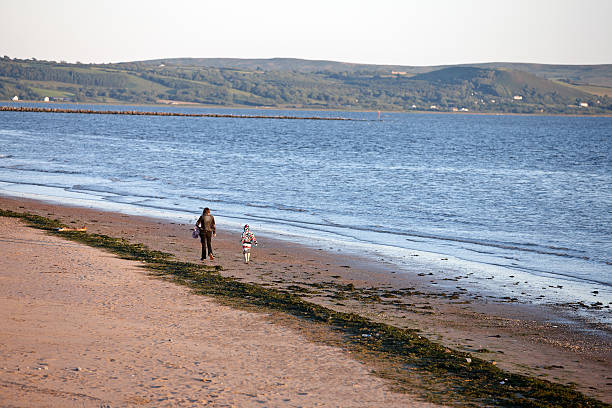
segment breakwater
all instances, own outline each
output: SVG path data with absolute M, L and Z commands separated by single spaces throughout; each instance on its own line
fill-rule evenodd
M 27 107 L 20 107 L 0 106 L 0 111 L 23 112 L 50 113 L 92 114 L 115 115 L 130 115 L 153 116 L 170 116 L 193 117 L 220 118 L 260 119 L 298 120 L 320 120 L 343 121 L 363 121 L 359 119 L 355 119 L 338 117 L 330 117 L 312 116 L 308 117 L 273 115 L 241 115 L 229 114 L 197 113 L 161 112 L 156 112 L 129 110 L 101 110 L 79 109 L 51 108 Z

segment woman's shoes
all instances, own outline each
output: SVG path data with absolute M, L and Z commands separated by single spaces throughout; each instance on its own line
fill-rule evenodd
M 214 259 L 213 255 L 211 254 L 210 253 L 209 258 L 212 262 Z

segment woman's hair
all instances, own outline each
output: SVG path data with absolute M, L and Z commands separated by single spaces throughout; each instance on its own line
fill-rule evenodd
M 210 209 L 207 207 L 203 209 L 203 214 L 205 214 L 210 213 Z

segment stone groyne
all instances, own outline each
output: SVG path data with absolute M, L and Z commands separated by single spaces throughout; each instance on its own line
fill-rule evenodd
M 337 117 L 320 117 L 314 116 L 308 117 L 292 116 L 270 115 L 247 115 L 225 114 L 201 113 L 160 112 L 128 110 L 102 110 L 80 109 L 51 108 L 29 107 L 22 107 L 0 106 L 0 111 L 23 112 L 50 113 L 94 114 L 113 115 L 128 115 L 151 116 L 168 116 L 191 117 L 222 118 L 229 118 L 268 119 L 295 120 L 323 120 L 346 121 L 360 121 L 356 119 Z

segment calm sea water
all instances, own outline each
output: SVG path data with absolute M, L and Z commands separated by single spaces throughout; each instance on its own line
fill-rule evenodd
M 463 286 L 470 285 L 489 292 L 531 302 L 580 302 L 602 308 L 592 312 L 608 318 L 612 296 L 612 118 L 548 117 L 423 114 L 384 114 L 381 122 L 374 113 L 301 112 L 264 111 L 269 114 L 335 116 L 367 119 L 355 122 L 85 115 L 0 112 L 0 194 L 38 198 L 191 221 L 208 205 L 221 223 L 232 230 L 247 221 L 259 232 L 326 249 L 356 252 L 389 263 L 394 270 L 432 272 L 434 277 L 464 276 Z M 94 109 L 161 110 L 228 113 L 228 110 L 98 106 Z M 233 110 L 229 113 L 249 114 L 263 111 Z

